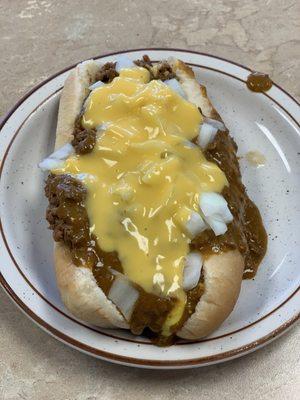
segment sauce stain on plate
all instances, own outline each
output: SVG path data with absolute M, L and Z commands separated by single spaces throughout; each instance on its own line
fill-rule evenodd
M 265 92 L 271 89 L 273 83 L 271 79 L 268 74 L 263 73 L 255 71 L 253 71 L 247 78 L 246 84 L 249 89 L 254 92 Z
M 248 162 L 253 166 L 259 168 L 259 167 L 263 167 L 266 163 L 266 159 L 264 155 L 261 152 L 257 151 L 248 151 L 245 156 Z

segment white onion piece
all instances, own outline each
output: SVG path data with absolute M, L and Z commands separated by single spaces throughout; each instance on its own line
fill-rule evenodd
M 216 236 L 220 235 L 226 232 L 227 228 L 226 223 L 232 222 L 233 217 L 228 207 L 226 200 L 220 194 L 211 192 L 202 193 L 199 198 L 199 205 L 202 212 L 204 216 L 205 221 L 211 228 L 214 232 Z
M 70 174 L 71 176 L 84 183 L 89 181 L 90 182 L 96 182 L 98 180 L 97 176 L 93 175 L 94 174 L 84 173 L 81 173 L 77 174 Z
M 130 60 L 127 56 L 123 55 L 122 55 L 117 58 L 116 66 L 116 70 L 118 73 L 123 69 L 136 67 L 132 60 Z
M 213 231 L 217 237 L 218 236 L 224 234 L 227 230 L 227 226 L 225 222 L 219 219 L 217 218 L 219 217 L 206 217 L 205 219 L 207 223 Z
M 167 85 L 180 96 L 186 99 L 186 95 L 181 85 L 177 79 L 173 78 L 172 79 L 166 80 L 163 83 Z
M 225 131 L 226 129 L 225 124 L 224 126 L 223 122 L 213 119 L 205 117 L 204 118 L 204 123 L 210 124 L 211 125 L 216 128 L 216 129 L 221 131 Z
M 75 153 L 75 150 L 73 146 L 69 143 L 66 144 L 57 150 L 49 156 L 47 157 L 53 159 L 64 160 L 68 158 L 71 155 Z
M 196 252 L 191 252 L 186 256 L 185 261 L 185 266 L 183 272 L 183 286 L 184 290 L 190 290 L 194 288 L 198 283 L 200 278 L 202 266 L 203 262 L 202 263 L 202 258 L 200 254 Z
M 89 86 L 89 90 L 91 90 L 91 91 L 99 87 L 101 87 L 105 85 L 102 81 L 98 81 L 93 84 Z
M 39 168 L 43 171 L 50 171 L 50 170 L 62 168 L 64 164 L 64 161 L 62 160 L 54 159 L 50 158 L 46 158 L 38 164 Z
M 96 127 L 96 131 L 99 132 L 100 132 L 104 131 L 108 129 L 110 124 L 108 123 L 103 123 L 101 124 Z
M 120 182 L 111 186 L 110 191 L 112 193 L 117 195 L 123 200 L 126 202 L 128 202 L 133 198 L 134 194 L 134 190 L 132 186 L 130 184 L 123 180 L 120 181 Z
M 71 144 L 69 143 L 68 143 L 63 146 L 50 155 L 45 159 L 38 164 L 39 168 L 43 170 L 44 171 L 60 168 L 62 167 L 64 163 L 63 161 L 67 159 L 70 155 L 74 154 L 75 150 Z
M 201 148 L 205 149 L 209 143 L 213 140 L 218 130 L 218 129 L 210 124 L 204 122 L 200 127 L 198 136 L 197 141 L 197 142 Z
M 184 142 L 184 146 L 191 149 L 193 148 L 197 148 L 198 146 L 192 142 L 187 140 Z
M 109 292 L 108 297 L 118 308 L 123 315 L 127 322 L 129 321 L 133 311 L 136 302 L 139 296 L 139 293 L 137 289 L 133 287 L 131 283 L 126 278 L 121 275 L 116 275 L 112 285 Z
M 193 211 L 192 211 L 188 221 L 187 221 L 186 225 L 186 229 L 190 236 L 193 238 L 200 233 L 206 229 L 207 227 L 203 219 L 197 212 Z
M 233 216 L 230 211 L 228 207 L 228 204 L 225 210 L 224 208 L 224 210 L 222 216 L 223 219 L 225 223 L 229 223 L 233 221 Z
M 232 221 L 233 217 L 229 209 L 226 201 L 223 196 L 217 193 L 211 192 L 205 192 L 200 195 L 199 200 L 199 205 L 205 217 L 220 216 L 223 221 L 227 223 Z
M 122 277 L 122 274 L 118 271 L 112 268 L 110 268 L 110 272 L 114 275 L 121 275 Z

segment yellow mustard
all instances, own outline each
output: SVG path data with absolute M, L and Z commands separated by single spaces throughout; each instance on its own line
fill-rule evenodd
M 195 137 L 198 133 L 202 117 L 197 107 L 183 98 L 161 81 L 150 80 L 149 72 L 143 68 L 122 69 L 119 77 L 115 78 L 112 82 L 92 91 L 87 101 L 82 123 L 86 127 L 99 129 L 96 146 L 92 152 L 86 155 L 69 157 L 62 169 L 53 172 L 59 173 L 86 174 L 85 183 L 88 189 L 88 194 L 86 206 L 90 221 L 91 231 L 96 237 L 101 248 L 107 252 L 116 251 L 122 264 L 124 272 L 131 281 L 135 282 L 148 292 L 178 298 L 177 305 L 170 314 L 164 326 L 165 335 L 171 326 L 180 320 L 186 303 L 186 295 L 182 287 L 184 259 L 188 252 L 190 239 L 183 228 L 192 210 L 199 211 L 198 198 L 200 193 L 205 191 L 220 192 L 227 183 L 224 173 L 213 163 L 207 161 L 198 146 L 193 145 L 189 140 Z

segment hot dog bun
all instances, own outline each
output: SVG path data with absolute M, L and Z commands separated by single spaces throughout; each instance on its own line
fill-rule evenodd
M 197 339 L 208 335 L 214 330 L 225 320 L 232 310 L 237 300 L 240 290 L 244 266 L 243 256 L 235 250 L 210 256 L 204 260 L 203 268 L 205 289 L 193 315 L 188 319 L 177 334 L 180 338 L 189 339 Z M 98 285 L 91 271 L 84 267 L 78 267 L 72 261 L 71 255 L 67 247 L 60 243 L 55 243 L 54 256 L 57 282 L 63 302 L 69 311 L 78 318 L 82 320 L 103 328 L 129 328 L 128 324 L 117 308 L 105 295 Z M 60 100 L 58 116 L 55 149 L 71 141 L 75 120 L 80 112 L 83 102 L 88 92 L 88 88 L 99 67 L 95 61 L 90 60 L 80 64 L 72 70 L 65 83 Z M 193 71 L 181 61 L 172 59 L 169 63 L 179 79 L 188 100 L 196 104 L 206 117 L 222 120 L 208 99 L 205 88 L 196 81 Z

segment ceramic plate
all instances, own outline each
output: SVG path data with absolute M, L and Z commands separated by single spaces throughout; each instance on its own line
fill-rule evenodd
M 244 182 L 251 197 L 259 207 L 268 233 L 269 241 L 267 253 L 254 280 L 243 281 L 241 293 L 234 311 L 222 326 L 209 337 L 199 341 L 178 343 L 168 348 L 155 347 L 143 337 L 135 337 L 121 330 L 103 330 L 77 320 L 63 307 L 56 285 L 52 257 L 52 238 L 44 217 L 47 204 L 43 192 L 43 175 L 37 167 L 38 162 L 53 151 L 58 103 L 63 84 L 71 68 L 67 68 L 40 84 L 18 102 L 2 122 L 0 141 L 1 176 L 0 185 L 1 235 L 0 239 L 1 269 L 1 283 L 8 294 L 29 317 L 50 334 L 67 344 L 88 354 L 110 361 L 126 365 L 153 368 L 182 368 L 207 365 L 235 358 L 261 347 L 283 333 L 299 318 L 300 304 L 299 288 L 300 280 L 300 234 L 299 227 L 300 205 L 300 125 L 300 107 L 294 99 L 276 84 L 266 94 L 257 94 L 249 91 L 244 83 L 249 73 L 248 68 L 214 56 L 179 50 L 145 49 L 126 51 L 127 55 L 134 60 L 146 53 L 155 61 L 172 56 L 182 59 L 193 67 L 197 76 L 206 87 L 213 103 L 221 115 L 238 145 Z M 256 168 L 248 164 L 245 157 L 246 152 L 259 150 L 266 157 L 265 167 Z M 95 57 L 100 63 L 114 60 L 117 54 Z

